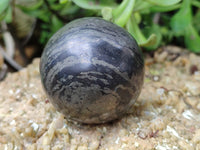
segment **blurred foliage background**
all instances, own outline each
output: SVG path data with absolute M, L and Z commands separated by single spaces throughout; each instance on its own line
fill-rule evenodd
M 11 67 L 17 70 L 22 69 L 21 65 L 25 66 L 35 57 L 40 55 L 46 43 L 51 36 L 66 23 L 77 18 L 93 16 L 102 17 L 126 29 L 136 40 L 144 51 L 154 51 L 159 47 L 164 45 L 171 44 L 187 48 L 189 50 L 195 53 L 200 53 L 200 0 L 0 0 L 0 20 L 1 24 L 0 33 L 0 50 L 1 54 Z

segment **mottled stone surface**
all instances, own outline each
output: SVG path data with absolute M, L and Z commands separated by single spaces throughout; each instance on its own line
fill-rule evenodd
M 66 25 L 60 30 L 50 39 L 45 48 L 41 58 L 40 71 L 43 85 L 46 92 L 51 101 L 57 110 L 65 114 L 67 118 L 85 123 L 101 123 L 113 120 L 119 118 L 124 115 L 135 102 L 140 93 L 143 82 L 144 70 L 144 62 L 139 48 L 136 42 L 130 34 L 123 29 L 109 22 L 99 18 L 85 18 L 76 20 Z

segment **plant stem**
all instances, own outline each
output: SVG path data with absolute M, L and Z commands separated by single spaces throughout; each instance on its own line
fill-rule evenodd
M 152 8 L 152 4 L 148 3 L 144 1 L 142 1 L 140 0 L 140 4 L 139 2 L 137 3 L 136 4 L 134 9 L 133 12 L 137 12 L 145 10 L 150 8 L 151 6 Z
M 168 7 L 163 7 L 159 6 L 158 8 L 158 6 L 154 6 L 149 9 L 153 12 L 166 12 L 173 11 L 180 8 L 181 6 L 181 4 L 175 4 L 175 5 Z
M 135 0 L 124 0 L 121 5 L 123 4 L 123 7 L 121 6 L 120 6 L 117 8 L 115 9 L 119 9 L 116 14 L 118 14 L 117 16 L 113 16 L 114 18 L 114 20 L 115 24 L 116 24 L 122 27 L 125 26 L 125 25 L 129 19 L 133 11 L 134 6 L 135 2 Z M 126 6 L 124 6 L 125 5 L 126 3 Z M 123 8 L 123 10 L 121 9 Z
M 123 12 L 127 5 L 129 0 L 123 0 L 121 4 L 115 9 L 113 11 L 113 16 L 116 17 L 118 16 Z
M 132 15 L 130 19 L 128 21 L 127 26 L 126 26 L 128 30 L 134 38 L 135 38 L 139 45 L 143 43 L 147 40 L 145 36 L 144 36 L 135 20 L 134 16 Z
M 21 70 L 23 67 L 20 65 L 9 56 L 8 55 L 4 50 L 1 45 L 0 48 L 0 52 L 3 56 L 6 61 L 16 70 Z

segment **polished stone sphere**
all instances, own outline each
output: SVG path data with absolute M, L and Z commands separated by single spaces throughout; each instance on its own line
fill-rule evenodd
M 142 54 L 134 38 L 124 29 L 108 21 L 95 17 L 89 17 L 75 20 L 69 23 L 62 28 L 55 34 L 51 38 L 48 42 L 44 50 L 41 58 L 40 67 L 41 80 L 45 91 L 50 101 L 58 111 L 64 114 L 68 120 L 77 121 L 83 123 L 92 124 L 105 123 L 120 118 L 127 113 L 127 112 L 135 102 L 139 95 L 143 84 L 144 70 L 144 62 Z

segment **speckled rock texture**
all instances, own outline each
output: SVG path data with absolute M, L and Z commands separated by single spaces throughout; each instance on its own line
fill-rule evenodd
M 152 57 L 145 55 L 145 76 L 144 83 L 141 94 L 135 104 L 131 109 L 129 114 L 118 120 L 111 123 L 96 125 L 84 125 L 68 122 L 61 113 L 57 112 L 43 91 L 40 80 L 39 69 L 39 59 L 34 60 L 33 64 L 17 73 L 9 74 L 4 81 L 0 82 L 0 150 L 91 150 L 147 150 L 162 150 L 166 149 L 191 150 L 200 150 L 200 60 L 200 56 L 188 52 L 176 47 L 170 46 L 159 49 Z
M 91 17 L 87 18 L 83 18 L 72 21 L 62 28 L 50 39 L 45 48 L 41 58 L 40 69 L 41 77 L 46 93 L 51 101 L 58 111 L 62 112 L 67 118 L 84 123 L 94 124 L 106 122 L 121 118 L 131 107 L 135 102 L 139 95 L 143 84 L 144 72 L 144 61 L 140 50 L 136 42 L 128 32 L 122 28 L 112 23 L 96 17 Z

